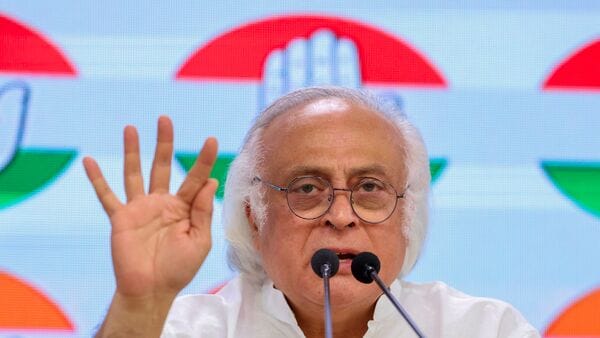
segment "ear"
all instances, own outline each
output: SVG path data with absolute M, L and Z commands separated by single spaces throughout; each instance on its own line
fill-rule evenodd
M 252 211 L 250 204 L 246 201 L 244 206 L 245 208 L 245 213 L 250 229 L 252 236 L 253 243 L 256 250 L 259 251 L 259 228 Z

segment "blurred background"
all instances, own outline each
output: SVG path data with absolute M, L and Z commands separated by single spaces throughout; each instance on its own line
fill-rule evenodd
M 408 279 L 412 281 L 441 280 L 471 295 L 499 298 L 512 304 L 545 336 L 600 337 L 600 3 L 589 1 L 504 1 L 494 4 L 476 1 L 435 2 L 381 1 L 238 1 L 101 2 L 20 0 L 0 2 L 0 337 L 83 337 L 91 335 L 104 316 L 114 290 L 109 238 L 110 226 L 82 169 L 81 158 L 89 155 L 97 159 L 112 187 L 122 196 L 122 128 L 129 123 L 139 127 L 146 176 L 152 159 L 157 117 L 165 113 L 174 120 L 176 141 L 172 188 L 179 186 L 206 136 L 215 135 L 220 141 L 219 159 L 213 175 L 223 179 L 254 116 L 277 96 L 304 85 L 333 84 L 369 89 L 402 109 L 421 130 L 430 153 L 433 178 L 430 228 L 423 255 Z M 234 276 L 225 260 L 226 245 L 220 220 L 221 192 L 215 202 L 214 249 L 186 293 L 209 292 Z

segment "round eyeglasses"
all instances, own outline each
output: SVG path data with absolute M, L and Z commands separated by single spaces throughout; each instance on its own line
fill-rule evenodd
M 298 217 L 309 220 L 318 218 L 327 213 L 333 203 L 335 191 L 345 191 L 350 192 L 349 200 L 353 211 L 365 223 L 380 223 L 386 220 L 391 216 L 395 209 L 399 198 L 404 198 L 405 192 L 399 195 L 392 185 L 372 177 L 363 177 L 349 189 L 339 188 L 334 188 L 328 180 L 317 176 L 302 176 L 294 178 L 286 187 L 279 186 L 263 180 L 256 175 L 254 181 L 260 182 L 277 191 L 285 192 L 289 208 Z

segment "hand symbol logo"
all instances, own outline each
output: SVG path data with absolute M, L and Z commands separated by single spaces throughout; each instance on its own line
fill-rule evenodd
M 299 38 L 292 39 L 287 45 L 285 49 L 276 49 L 270 53 L 265 62 L 259 100 L 259 112 L 265 108 L 277 98 L 289 92 L 303 87 L 319 85 L 334 85 L 355 88 L 359 88 L 361 83 L 359 58 L 355 43 L 346 38 L 339 38 L 329 29 L 320 29 L 313 33 L 309 39 Z

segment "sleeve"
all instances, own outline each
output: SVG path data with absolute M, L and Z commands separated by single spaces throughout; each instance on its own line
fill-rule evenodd
M 507 305 L 499 321 L 498 338 L 540 338 L 541 336 L 539 332 L 513 307 Z
M 187 296 L 178 298 L 173 305 L 169 313 L 160 338 L 190 338 L 194 337 L 211 338 L 228 338 L 228 323 L 230 318 L 231 312 L 222 298 L 214 295 L 196 295 L 194 296 Z

